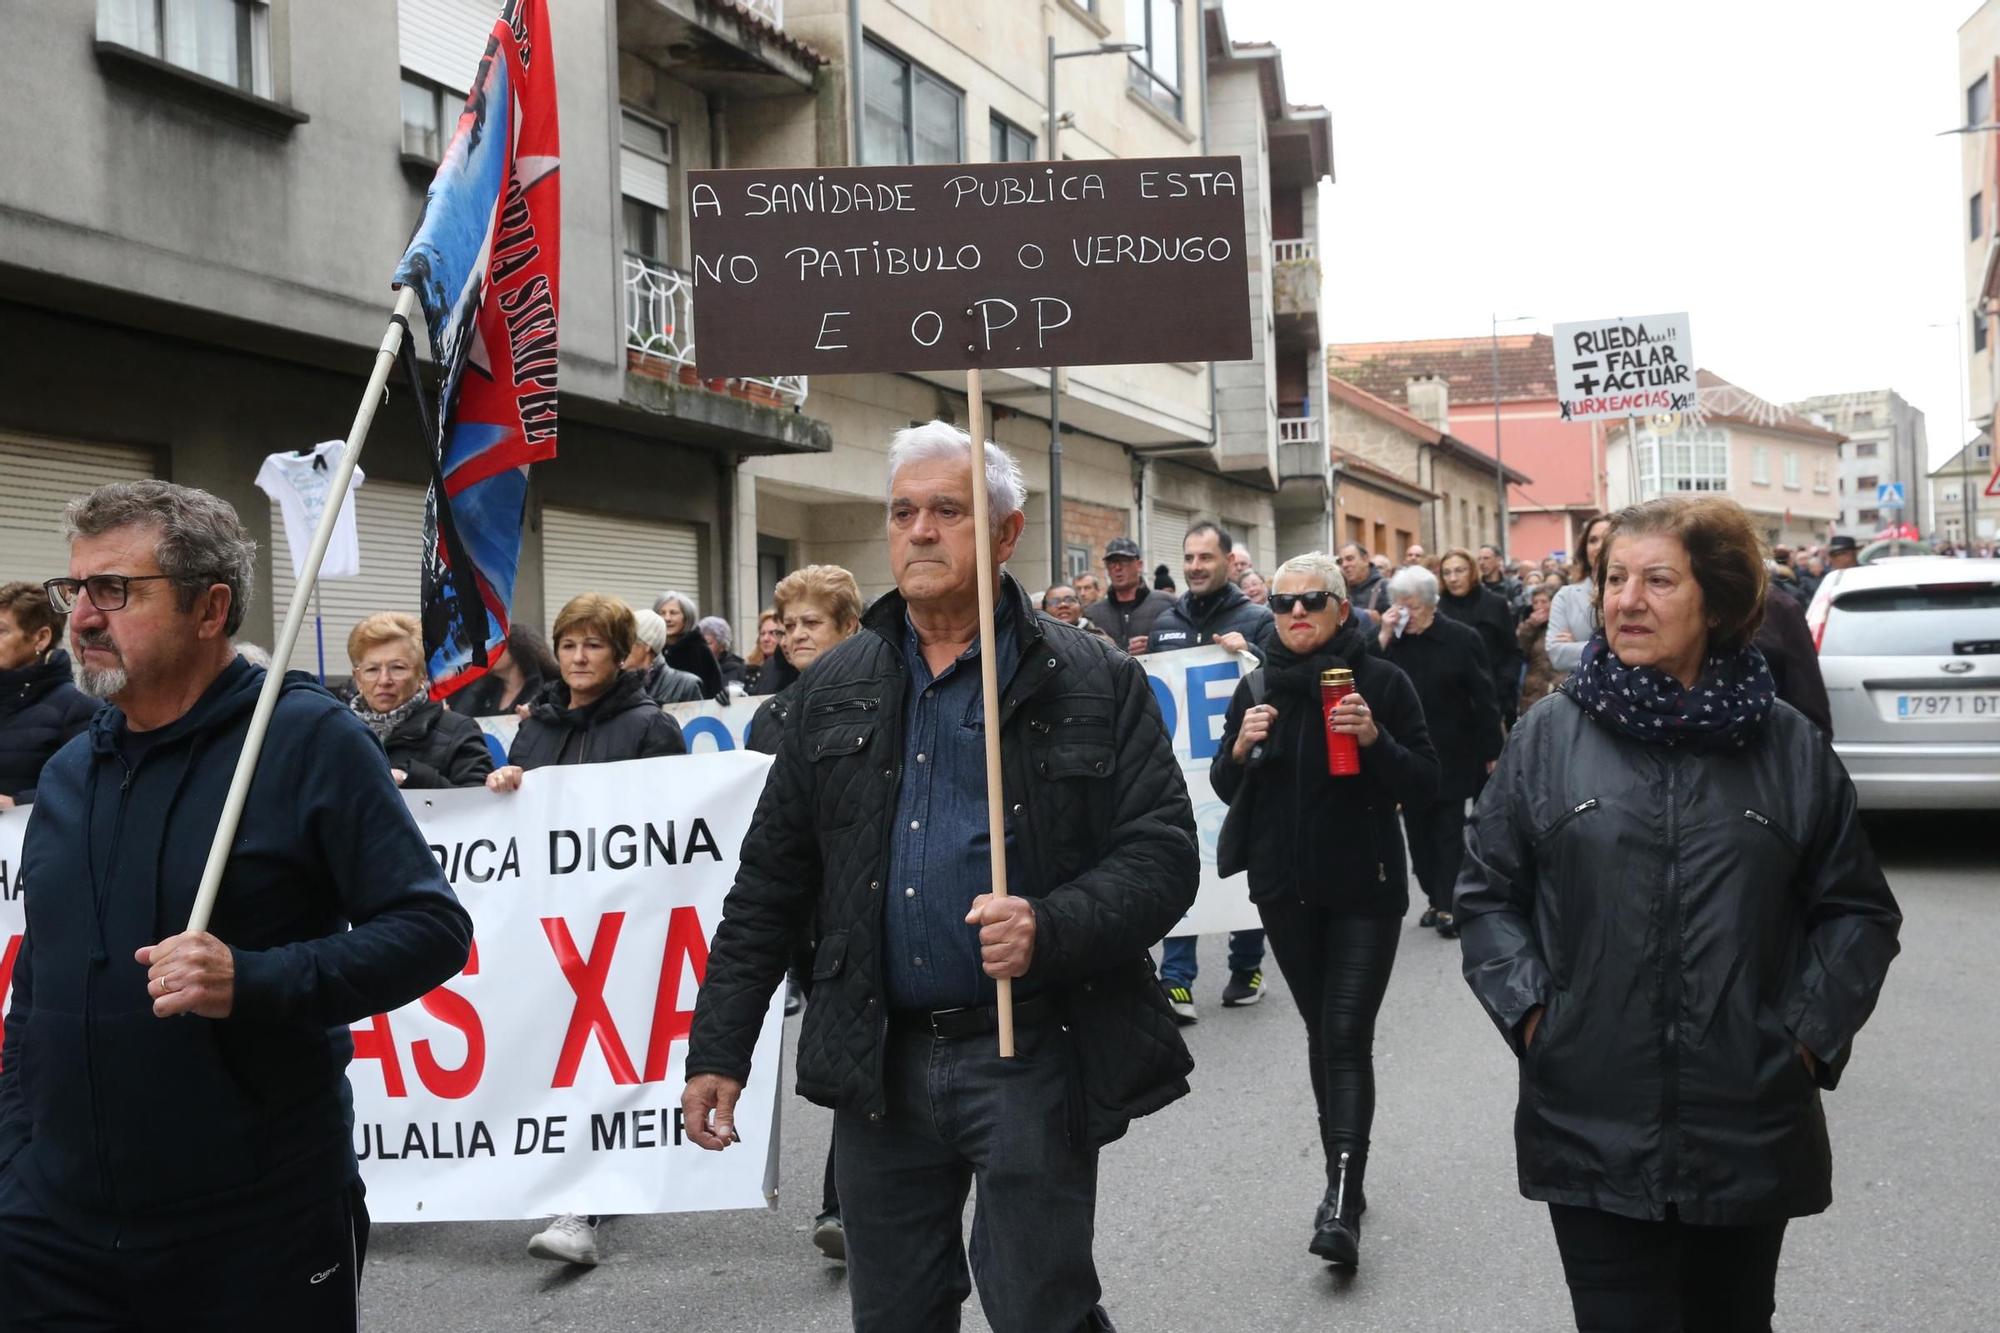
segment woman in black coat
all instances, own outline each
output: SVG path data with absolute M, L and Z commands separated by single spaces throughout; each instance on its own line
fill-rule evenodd
M 70 739 L 82 731 L 99 705 L 74 685 L 69 655 L 59 647 L 67 618 L 53 609 L 45 589 L 25 581 L 0 586 L 0 809 L 31 803 L 42 766 Z
M 559 675 L 555 660 L 540 632 L 529 625 L 518 621 L 510 626 L 505 648 L 486 674 L 452 695 L 447 705 L 452 712 L 473 718 L 513 715 L 518 707 L 530 705 L 541 695 L 546 683 Z
M 658 599 L 654 607 L 667 626 L 667 643 L 662 656 L 668 666 L 694 675 L 701 681 L 704 698 L 718 698 L 726 687 L 716 655 L 698 629 L 699 614 L 695 603 L 684 594 L 669 590 Z
M 1390 579 L 1391 609 L 1383 615 L 1378 641 L 1380 652 L 1409 676 L 1422 703 L 1442 772 L 1438 788 L 1431 800 L 1404 802 L 1403 819 L 1408 830 L 1412 862 L 1428 903 L 1418 925 L 1435 927 L 1445 939 L 1457 936 L 1451 897 L 1462 863 L 1466 803 L 1479 794 L 1504 741 L 1488 657 L 1478 632 L 1442 615 L 1438 579 L 1420 566 L 1405 566 Z
M 1315 1217 L 1309 1252 L 1344 1267 L 1357 1264 L 1373 1103 L 1372 1031 L 1390 976 L 1408 895 L 1397 804 L 1432 800 L 1439 772 L 1416 692 L 1401 671 L 1368 653 L 1366 637 L 1349 624 L 1344 582 L 1332 557 L 1315 552 L 1286 562 L 1273 577 L 1269 601 L 1277 627 L 1263 667 L 1238 684 L 1210 770 L 1214 791 L 1229 806 L 1218 848 L 1218 868 L 1225 877 L 1247 868 L 1250 889 L 1276 960 L 1307 1026 L 1309 1067 L 1327 1170 L 1327 1190 Z M 1355 691 L 1341 701 L 1330 729 L 1355 739 L 1361 772 L 1344 778 L 1328 776 L 1328 730 L 1320 695 L 1321 672 L 1341 668 L 1353 672 Z
M 622 668 L 636 641 L 636 623 L 631 608 L 618 597 L 587 592 L 566 603 L 552 628 L 561 679 L 550 683 L 518 729 L 505 766 L 495 769 L 486 780 L 489 791 L 512 792 L 519 788 L 527 771 L 540 768 L 686 754 L 686 746 L 679 724 L 644 693 L 640 672 Z M 599 1262 L 598 1218 L 563 1213 L 528 1241 L 533 1257 L 588 1267 Z
M 1466 979 L 1521 1063 L 1515 1138 L 1522 1194 L 1548 1205 L 1580 1329 L 1769 1330 L 1786 1221 L 1830 1206 L 1830 1148 L 1820 1092 L 1835 1088 L 1897 951 L 1900 913 L 1860 826 L 1853 786 L 1819 730 L 1776 694 L 1754 642 L 1766 585 L 1757 527 L 1738 505 L 1718 497 L 1673 497 L 1634 506 L 1613 517 L 1596 569 L 1603 626 L 1570 679 L 1522 720 L 1479 804 L 1458 903 Z
M 348 705 L 383 744 L 397 785 L 414 790 L 481 786 L 495 765 L 484 732 L 472 718 L 450 711 L 429 696 L 420 625 L 415 615 L 385 611 L 365 618 L 351 630 L 347 645 L 356 689 Z
M 1516 621 L 1505 598 L 1481 584 L 1473 555 L 1456 547 L 1446 552 L 1440 560 L 1438 575 L 1442 588 L 1436 604 L 1440 613 L 1476 631 L 1484 647 L 1493 684 L 1492 693 L 1505 724 L 1511 726 L 1516 717 L 1521 683 L 1522 655 L 1515 629 Z

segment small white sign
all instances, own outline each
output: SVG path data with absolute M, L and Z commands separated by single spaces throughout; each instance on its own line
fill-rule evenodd
M 1684 312 L 1652 316 L 1557 324 L 1553 332 L 1556 384 L 1562 419 L 1579 421 L 1692 411 L 1698 402 L 1688 317 Z

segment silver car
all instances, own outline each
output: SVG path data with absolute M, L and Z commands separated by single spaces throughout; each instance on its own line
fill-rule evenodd
M 1828 574 L 1807 609 L 1834 722 L 1835 751 L 1846 765 L 1863 809 L 2000 809 L 2000 559 L 1895 558 Z

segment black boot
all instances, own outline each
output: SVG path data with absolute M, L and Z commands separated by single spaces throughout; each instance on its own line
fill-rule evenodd
M 1308 1248 L 1311 1253 L 1337 1266 L 1357 1267 L 1361 1226 L 1360 1216 L 1367 1206 L 1360 1187 L 1361 1170 L 1346 1151 L 1339 1156 L 1335 1180 L 1316 1213 L 1314 1234 Z

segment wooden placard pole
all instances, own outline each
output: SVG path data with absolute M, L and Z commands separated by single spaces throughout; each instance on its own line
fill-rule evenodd
M 985 453 L 983 386 L 979 368 L 967 370 L 969 431 L 971 437 L 972 507 L 975 529 L 981 678 L 992 894 L 1003 898 L 1008 894 L 1003 776 L 1000 745 L 996 612 L 996 578 L 994 569 L 991 513 Z M 1011 978 L 995 979 L 999 1056 L 1011 1059 L 1015 1053 Z

